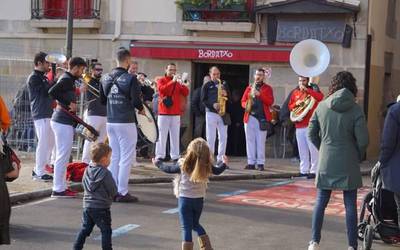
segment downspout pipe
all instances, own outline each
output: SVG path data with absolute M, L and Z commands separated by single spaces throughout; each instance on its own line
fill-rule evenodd
M 116 6 L 115 26 L 114 35 L 112 39 L 113 42 L 120 38 L 121 33 L 122 17 L 122 0 L 115 0 Z

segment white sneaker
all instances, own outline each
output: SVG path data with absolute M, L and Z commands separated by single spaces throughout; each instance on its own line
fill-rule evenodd
M 354 248 L 350 246 L 349 245 L 348 250 L 358 250 Z
M 319 244 L 315 242 L 310 242 L 308 249 L 309 250 L 319 250 L 320 248 L 319 249 Z

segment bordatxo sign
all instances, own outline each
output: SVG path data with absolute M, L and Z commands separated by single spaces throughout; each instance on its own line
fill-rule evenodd
M 223 50 L 205 49 L 198 49 L 198 58 L 201 59 L 229 59 L 233 57 L 234 55 L 232 51 L 228 50 Z

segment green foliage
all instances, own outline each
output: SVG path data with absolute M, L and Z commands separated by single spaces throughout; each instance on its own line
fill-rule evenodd
M 195 7 L 201 7 L 212 4 L 211 3 L 211 0 L 178 0 L 174 2 L 181 8 L 183 8 L 184 5 L 191 5 Z

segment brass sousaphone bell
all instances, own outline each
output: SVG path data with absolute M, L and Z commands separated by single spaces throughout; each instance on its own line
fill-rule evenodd
M 326 70 L 329 65 L 330 61 L 330 54 L 329 50 L 325 44 L 317 40 L 313 39 L 308 39 L 300 42 L 295 45 L 291 52 L 290 57 L 290 64 L 292 68 L 297 74 L 297 75 L 312 78 L 310 77 L 315 77 L 321 74 Z M 312 108 L 316 101 L 312 96 L 308 95 L 299 105 L 292 110 L 290 114 L 290 118 L 292 122 L 298 122 L 302 121 L 307 114 Z

